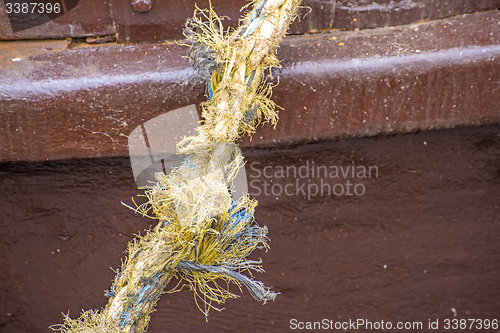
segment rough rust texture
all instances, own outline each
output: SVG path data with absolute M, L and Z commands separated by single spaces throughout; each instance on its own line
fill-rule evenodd
M 342 29 L 360 29 L 407 24 L 425 20 L 433 20 L 460 14 L 500 8 L 500 0 L 479 0 L 473 1 L 463 0 L 453 1 L 431 0 L 395 0 L 358 1 L 348 0 L 337 0 L 336 3 L 333 28 Z
M 53 22 L 13 34 L 8 25 L 4 8 L 0 6 L 0 39 L 30 39 L 99 36 L 117 33 L 118 42 L 132 42 L 159 41 L 182 38 L 181 30 L 186 19 L 192 15 L 196 3 L 201 8 L 208 7 L 208 0 L 195 1 L 159 0 L 152 0 L 152 10 L 146 13 L 140 13 L 134 10 L 131 1 L 112 0 L 106 1 L 80 0 L 76 8 Z M 289 33 L 298 34 L 329 29 L 354 29 L 401 25 L 424 20 L 432 20 L 460 14 L 500 8 L 500 0 L 457 0 L 453 1 L 431 0 L 373 0 L 363 1 L 341 0 L 333 1 L 305 0 L 300 21 L 294 22 Z M 230 19 L 224 23 L 234 26 L 241 15 L 240 9 L 249 2 L 243 0 L 213 0 L 212 4 L 219 13 L 225 15 Z
M 293 318 L 303 321 L 330 319 L 336 321 L 363 318 L 373 321 L 420 321 L 452 319 L 455 310 L 459 318 L 498 318 L 500 293 L 498 285 L 500 274 L 500 126 L 433 131 L 387 137 L 339 140 L 281 149 L 244 149 L 249 188 L 259 201 L 255 219 L 270 229 L 271 249 L 268 253 L 256 251 L 254 258 L 262 257 L 267 274 L 256 274 L 257 278 L 281 293 L 275 301 L 262 306 L 244 291 L 242 298 L 228 302 L 222 312 L 211 311 L 208 324 L 196 306 L 188 288 L 179 293 L 163 295 L 153 316 L 148 333 L 169 332 L 289 332 L 289 320 Z M 114 274 L 109 267 L 119 267 L 127 241 L 155 222 L 139 216 L 120 204 L 122 200 L 131 205 L 131 197 L 141 193 L 135 186 L 128 158 L 117 159 L 26 164 L 18 163 L 0 164 L 0 223 L 2 231 L 0 246 L 0 331 L 7 333 L 49 332 L 48 326 L 62 321 L 61 311 L 76 318 L 82 309 L 100 308 L 107 302 L 102 291 L 109 288 Z M 293 195 L 265 195 L 264 181 L 283 187 L 289 184 L 297 190 L 295 177 L 279 177 L 274 173 L 279 166 L 300 168 L 313 163 L 317 166 L 378 166 L 378 176 L 371 179 L 315 177 L 297 179 L 303 184 L 344 183 L 348 180 L 366 185 L 366 193 L 361 196 L 315 195 L 309 200 L 300 192 Z M 425 329 L 410 332 L 429 332 Z
M 285 109 L 281 114 L 281 120 L 275 131 L 266 131 L 262 142 L 255 140 L 256 144 L 318 141 L 340 136 L 362 136 L 468 125 L 477 125 L 500 122 L 500 11 L 400 27 L 295 37 L 290 37 L 283 49 L 283 69 L 279 74 L 283 86 L 276 88 L 275 101 Z
M 275 73 L 280 76 L 280 83 L 275 89 L 273 99 L 284 108 L 276 131 L 267 126 L 261 127 L 251 141 L 245 139 L 240 143 L 245 147 L 310 142 L 340 137 L 374 135 L 448 127 L 489 124 L 500 121 L 500 36 L 500 11 L 490 11 L 400 27 L 290 37 L 285 39 L 278 55 L 283 61 L 283 68 Z M 170 110 L 204 100 L 203 86 L 195 80 L 193 71 L 185 57 L 187 48 L 173 43 L 154 44 L 83 46 L 67 49 L 65 42 L 3 43 L 0 61 L 5 64 L 0 70 L 0 122 L 6 129 L 0 132 L 0 160 L 46 160 L 78 158 L 127 156 L 127 135 L 143 122 Z
M 132 6 L 124 6 L 122 0 L 111 0 L 112 15 L 117 29 L 117 38 L 119 42 L 150 41 L 154 41 L 183 38 L 182 33 L 186 19 L 192 16 L 195 8 L 195 2 L 191 1 L 165 0 L 157 1 L 153 1 L 152 10 L 147 13 L 139 13 L 133 10 Z M 220 16 L 222 15 L 232 19 L 223 21 L 225 25 L 235 27 L 241 14 L 240 9 L 245 5 L 246 1 L 242 0 L 235 1 L 215 0 L 211 3 Z M 208 0 L 196 1 L 198 8 L 207 8 L 209 4 Z
M 109 12 L 109 6 L 106 1 L 98 0 L 80 0 L 76 6 L 67 13 L 54 20 L 32 28 L 13 33 L 10 26 L 8 17 L 2 2 L 0 6 L 0 40 L 27 39 L 67 38 L 72 37 L 81 37 L 110 35 L 116 33 Z M 50 1 L 43 1 L 45 3 Z M 54 1 L 49 2 L 54 3 Z

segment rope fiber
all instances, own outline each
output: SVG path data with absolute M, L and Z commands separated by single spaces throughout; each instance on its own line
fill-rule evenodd
M 84 311 L 77 320 L 65 315 L 63 324 L 51 326 L 53 330 L 65 333 L 130 333 L 145 332 L 155 305 L 170 280 L 175 277 L 180 281 L 170 292 L 178 291 L 185 285 L 193 290 L 197 306 L 207 316 L 210 309 L 219 309 L 213 304 L 223 304 L 227 298 L 239 297 L 228 290 L 231 283 L 248 289 L 254 299 L 264 302 L 275 299 L 277 293 L 242 273 L 263 272 L 260 261 L 246 259 L 255 248 L 268 250 L 267 228 L 258 226 L 254 219 L 254 212 L 257 202 L 246 195 L 236 200 L 231 197 L 229 186 L 243 164 L 243 156 L 234 141 L 245 134 L 252 134 L 259 123 L 267 121 L 276 124 L 278 118 L 275 104 L 270 100 L 272 85 L 266 80 L 271 74 L 271 68 L 279 66 L 276 50 L 289 25 L 296 15 L 301 0 L 256 0 L 248 5 L 253 7 L 240 21 L 239 28 L 225 30 L 220 19 L 212 8 L 195 10 L 194 16 L 187 20 L 184 34 L 190 42 L 190 58 L 201 79 L 205 80 L 208 100 L 201 104 L 203 123 L 197 129 L 197 135 L 183 138 L 177 145 L 177 152 L 187 156 L 183 163 L 168 174 L 156 173 L 157 183 L 144 189 L 147 202 L 134 208 L 136 212 L 158 220 L 158 224 L 129 243 L 126 257 L 116 275 L 110 289 L 104 292 L 109 299 L 105 309 Z

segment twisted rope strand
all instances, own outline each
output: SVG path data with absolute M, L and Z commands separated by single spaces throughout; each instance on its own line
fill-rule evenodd
M 279 64 L 276 55 L 276 50 L 299 6 L 300 0 L 257 0 L 236 30 L 224 32 L 221 21 L 212 9 L 204 10 L 197 9 L 193 18 L 188 20 L 184 33 L 192 43 L 190 50 L 194 66 L 206 81 L 208 100 L 202 104 L 204 123 L 197 129 L 198 135 L 184 138 L 177 146 L 178 153 L 188 155 L 183 164 L 168 175 L 157 174 L 157 183 L 144 191 L 149 202 L 136 208 L 136 212 L 158 219 L 159 223 L 144 235 L 133 240 L 127 248 L 128 256 L 117 273 L 110 290 L 105 292 L 110 301 L 102 311 L 86 311 L 76 320 L 66 315 L 64 325 L 55 325 L 52 329 L 67 333 L 130 333 L 145 332 L 155 305 L 170 279 L 176 276 L 193 288 L 195 293 L 205 304 L 205 315 L 212 306 L 211 302 L 222 303 L 229 297 L 238 297 L 217 284 L 218 279 L 246 287 L 254 298 L 261 301 L 274 300 L 276 294 L 259 282 L 240 273 L 252 270 L 261 271 L 260 262 L 245 259 L 256 248 L 267 248 L 267 228 L 255 225 L 254 210 L 257 203 L 246 195 L 236 200 L 231 198 L 227 188 L 243 164 L 243 157 L 234 141 L 246 133 L 251 134 L 262 119 L 276 123 L 277 117 L 274 103 L 270 100 L 271 86 L 264 82 L 266 73 Z

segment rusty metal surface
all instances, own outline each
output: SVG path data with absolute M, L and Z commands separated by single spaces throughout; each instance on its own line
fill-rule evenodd
M 284 108 L 276 131 L 268 126 L 261 127 L 251 141 L 244 139 L 241 146 L 271 146 L 311 142 L 349 136 L 375 135 L 459 126 L 482 125 L 500 122 L 500 11 L 490 11 L 400 27 L 287 37 L 277 55 L 283 60 L 283 68 L 275 73 L 280 76 L 280 84 L 275 88 L 273 99 Z M 63 42 L 1 43 L 0 99 L 0 161 L 43 160 L 128 156 L 127 135 L 140 124 L 167 111 L 204 100 L 203 86 L 197 81 L 185 55 L 187 48 L 176 43 L 121 45 L 76 46 L 68 50 Z
M 275 101 L 286 109 L 281 114 L 281 121 L 275 131 L 266 130 L 254 140 L 254 144 L 302 143 L 346 136 L 364 136 L 469 125 L 479 125 L 500 122 L 500 11 L 487 12 L 425 23 L 399 27 L 315 35 L 289 38 L 283 50 L 283 70 L 279 73 L 282 84 L 276 90 Z
M 498 284 L 500 276 L 500 125 L 488 127 L 433 131 L 387 137 L 346 139 L 282 149 L 243 149 L 251 191 L 259 201 L 256 217 L 257 223 L 270 229 L 270 252 L 256 251 L 252 259 L 262 257 L 266 273 L 254 275 L 280 294 L 275 301 L 263 306 L 245 292 L 234 291 L 243 297 L 228 302 L 223 312 L 211 311 L 208 323 L 195 304 L 189 287 L 179 293 L 163 295 L 152 317 L 148 333 L 171 332 L 290 332 L 290 319 L 295 318 L 301 321 L 365 319 L 375 322 L 419 321 L 440 320 L 441 330 L 391 330 L 395 332 L 447 332 L 442 327 L 444 319 L 498 319 L 500 292 Z M 107 303 L 103 290 L 108 289 L 115 274 L 109 267 L 118 268 L 127 242 L 156 222 L 136 214 L 120 203 L 132 204 L 132 196 L 139 200 L 128 158 L 104 160 L 0 164 L 0 226 L 2 230 L 0 246 L 0 333 L 50 332 L 48 326 L 62 321 L 62 312 L 76 318 L 82 309 L 99 309 Z M 298 186 L 344 183 L 348 180 L 366 185 L 366 193 L 360 196 L 316 194 L 308 200 Z M 313 164 L 317 167 L 378 166 L 378 177 L 366 178 L 312 176 Z M 276 174 L 279 167 L 301 169 L 302 178 Z M 273 195 L 286 185 L 292 195 Z M 274 185 L 265 192 L 265 181 Z M 379 332 L 360 328 L 359 332 Z M 168 287 L 175 287 L 176 279 Z
M 120 0 L 110 0 L 113 20 L 115 24 L 117 32 L 117 41 L 122 42 L 155 41 L 183 38 L 182 33 L 186 19 L 192 16 L 195 8 L 195 1 L 163 0 L 153 0 L 151 10 L 146 13 L 142 13 L 135 11 L 133 7 Z M 225 26 L 237 26 L 237 20 L 240 16 L 240 9 L 246 4 L 245 0 L 232 1 L 218 0 L 213 0 L 212 5 L 219 15 L 226 16 L 231 19 L 224 20 Z M 196 5 L 200 8 L 208 8 L 209 0 L 196 1 Z
M 110 35 L 116 33 L 118 42 L 143 42 L 160 41 L 182 38 L 182 28 L 186 19 L 192 15 L 196 3 L 201 8 L 208 7 L 208 0 L 197 1 L 189 0 L 180 1 L 172 0 L 131 0 L 127 1 L 117 0 L 102 1 L 94 0 L 80 0 L 75 9 L 55 20 L 30 29 L 13 33 L 10 28 L 5 8 L 0 5 L 0 39 L 16 39 L 75 38 Z M 369 0 L 363 1 L 341 0 L 304 0 L 304 7 L 301 11 L 300 18 L 291 26 L 290 33 L 297 34 L 334 29 L 357 29 L 401 25 L 426 20 L 438 19 L 450 16 L 500 8 L 500 0 L 461 0 L 457 1 L 423 0 L 410 1 L 404 0 Z M 240 9 L 249 2 L 245 0 L 213 0 L 212 4 L 218 13 L 227 17 L 226 25 L 235 26 L 241 14 Z
M 371 28 L 385 26 L 393 26 L 418 22 L 418 21 L 433 20 L 466 13 L 482 11 L 493 9 L 500 9 L 500 0 L 463 0 L 453 1 L 431 0 L 419 0 L 415 1 L 399 0 L 353 1 L 351 0 L 337 0 L 336 2 L 334 23 L 332 28 L 343 29 L 358 29 Z
M 80 0 L 76 6 L 63 15 L 55 19 L 29 29 L 16 32 L 12 31 L 3 1 L 0 5 L 0 40 L 31 39 L 66 38 L 73 37 L 92 37 L 108 35 L 113 35 L 116 33 L 109 13 L 109 6 L 106 1 L 98 0 Z M 18 19 L 22 21 L 26 19 L 26 15 Z M 45 3 L 53 3 L 56 1 L 42 1 Z
M 183 38 L 182 32 L 186 19 L 192 16 L 195 8 L 195 1 L 164 0 L 152 1 L 151 10 L 146 13 L 141 13 L 119 0 L 110 0 L 113 18 L 117 31 L 117 38 L 119 42 L 158 41 Z M 335 5 L 334 1 L 304 0 L 304 7 L 300 13 L 300 18 L 291 27 L 289 32 L 293 34 L 303 34 L 309 32 L 331 29 L 334 23 Z M 214 0 L 210 2 L 218 14 L 225 17 L 224 24 L 228 26 L 235 27 L 242 13 L 241 8 L 249 3 L 245 0 L 230 1 L 224 0 Z M 196 1 L 198 8 L 208 8 L 209 0 Z

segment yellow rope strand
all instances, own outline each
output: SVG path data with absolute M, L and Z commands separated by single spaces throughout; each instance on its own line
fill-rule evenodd
M 187 22 L 185 35 L 192 42 L 191 57 L 195 67 L 207 81 L 208 100 L 202 104 L 204 123 L 197 129 L 198 135 L 184 138 L 178 145 L 178 152 L 188 156 L 181 166 L 167 175 L 157 174 L 157 183 L 144 191 L 149 202 L 136 208 L 137 212 L 159 220 L 158 224 L 144 235 L 133 240 L 127 248 L 127 257 L 116 275 L 110 291 L 108 305 L 101 311 L 85 311 L 77 320 L 66 316 L 63 325 L 55 325 L 52 329 L 67 333 L 106 333 L 145 332 L 156 303 L 170 279 L 175 276 L 180 278 L 176 291 L 186 284 L 193 289 L 198 307 L 207 315 L 213 303 L 223 303 L 228 297 L 238 297 L 227 289 L 230 283 L 246 287 L 253 297 L 264 302 L 277 296 L 261 283 L 240 273 L 261 270 L 259 261 L 246 260 L 247 256 L 257 247 L 267 248 L 267 228 L 256 225 L 253 216 L 257 202 L 246 196 L 233 201 L 227 188 L 243 164 L 243 158 L 234 142 L 245 133 L 252 134 L 261 119 L 275 124 L 278 119 L 274 103 L 270 100 L 271 86 L 265 82 L 265 75 L 270 75 L 270 69 L 279 65 L 276 55 L 276 50 L 298 8 L 300 0 L 258 0 L 253 2 L 253 9 L 242 19 L 239 27 L 233 31 L 224 31 L 221 21 L 211 8 L 204 10 L 196 9 L 194 17 Z

